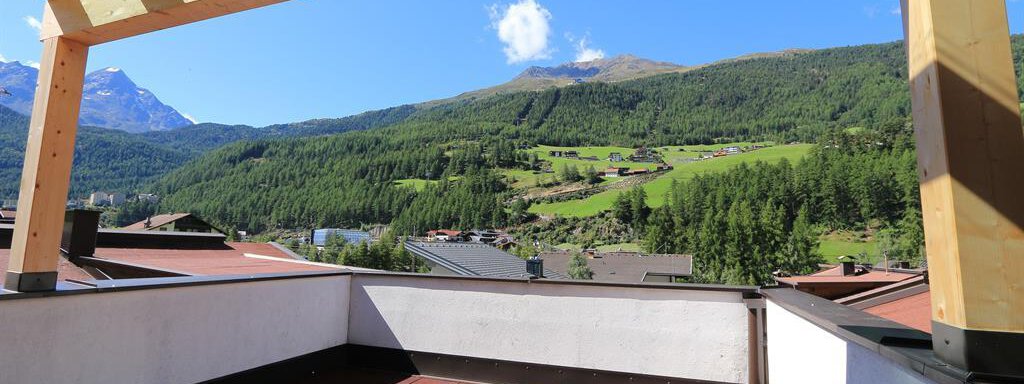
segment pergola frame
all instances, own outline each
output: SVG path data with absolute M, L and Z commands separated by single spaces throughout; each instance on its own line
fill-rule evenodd
M 931 287 L 934 349 L 944 360 L 965 369 L 991 373 L 1024 375 L 1024 303 L 1024 141 L 1010 46 L 1005 0 L 901 0 L 905 26 L 923 212 Z M 41 39 L 44 47 L 27 143 L 19 206 L 5 288 L 18 291 L 55 290 L 60 245 L 88 47 L 98 44 L 286 1 L 282 0 L 49 0 L 45 6 Z

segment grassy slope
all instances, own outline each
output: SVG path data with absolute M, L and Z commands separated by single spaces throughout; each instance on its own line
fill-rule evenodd
M 868 260 L 859 260 L 857 261 L 871 263 L 881 259 L 879 252 L 877 243 L 872 239 L 866 239 L 858 232 L 841 231 L 827 234 L 821 236 L 820 241 L 819 251 L 824 258 L 826 262 L 836 262 L 838 257 L 849 255 L 857 256 L 863 252 L 868 255 Z
M 724 171 L 745 162 L 763 161 L 770 162 L 776 162 L 784 158 L 794 162 L 798 160 L 806 154 L 813 145 L 807 144 L 800 144 L 771 147 L 748 153 L 709 160 L 678 165 L 671 171 L 644 186 L 648 196 L 648 204 L 653 207 L 664 205 L 664 197 L 669 190 L 673 180 L 685 181 L 703 173 Z M 621 190 L 610 190 L 585 199 L 554 203 L 533 205 L 529 211 L 539 214 L 584 217 L 597 214 L 610 208 Z
M 600 171 L 610 166 L 621 167 L 627 167 L 633 169 L 638 169 L 642 168 L 655 169 L 655 163 L 636 163 L 627 161 L 619 162 L 611 162 L 607 160 L 609 156 L 612 152 L 619 152 L 623 157 L 627 157 L 633 153 L 633 149 L 621 147 L 567 147 L 539 146 L 529 151 L 536 153 L 541 160 L 545 160 L 551 162 L 553 170 L 557 172 L 565 165 L 575 165 L 581 172 L 591 166 Z M 548 152 L 552 150 L 577 150 L 580 157 L 596 156 L 599 160 L 595 161 L 562 158 L 549 156 Z

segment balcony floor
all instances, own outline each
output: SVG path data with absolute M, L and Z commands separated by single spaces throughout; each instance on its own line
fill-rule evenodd
M 322 378 L 313 378 L 303 383 L 314 384 L 326 384 L 355 383 L 378 384 L 469 384 L 466 382 L 444 379 L 387 371 L 364 369 L 346 369 L 332 372 Z

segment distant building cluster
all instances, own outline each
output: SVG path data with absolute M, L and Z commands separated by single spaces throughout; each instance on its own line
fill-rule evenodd
M 486 244 L 501 248 L 511 246 L 514 242 L 513 237 L 503 232 L 495 230 L 473 230 L 465 231 L 445 229 L 434 230 L 428 231 L 426 239 L 429 242 L 452 242 L 467 243 Z
M 98 207 L 105 206 L 119 206 L 124 204 L 127 199 L 125 194 L 121 193 L 94 192 L 90 194 L 88 201 L 88 205 Z
M 352 229 L 325 228 L 323 229 L 315 229 L 311 234 L 311 244 L 319 248 L 324 247 L 327 243 L 328 239 L 333 236 L 339 238 L 345 242 L 345 243 L 356 244 L 364 242 L 372 242 L 374 239 L 370 232 L 363 231 Z
M 98 207 L 117 207 L 125 204 L 133 199 L 140 202 L 156 203 L 159 202 L 159 197 L 154 194 L 141 194 L 130 197 L 124 193 L 116 192 L 110 192 L 98 191 L 90 194 L 88 198 L 83 201 L 79 200 L 69 200 L 67 204 L 68 208 L 80 208 L 85 206 Z

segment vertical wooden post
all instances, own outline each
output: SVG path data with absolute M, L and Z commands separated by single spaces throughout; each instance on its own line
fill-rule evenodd
M 53 37 L 43 41 L 43 50 L 28 136 L 19 196 L 19 210 L 12 241 L 10 260 L 4 286 L 7 290 L 24 291 L 55 290 L 60 241 L 69 186 L 75 138 L 87 58 L 88 46 L 63 37 Z
M 947 362 L 972 371 L 1008 375 L 1024 375 L 1024 300 L 1024 139 L 1011 52 L 1005 0 L 902 0 L 903 6 L 919 170 L 932 303 L 933 343 L 936 353 Z

